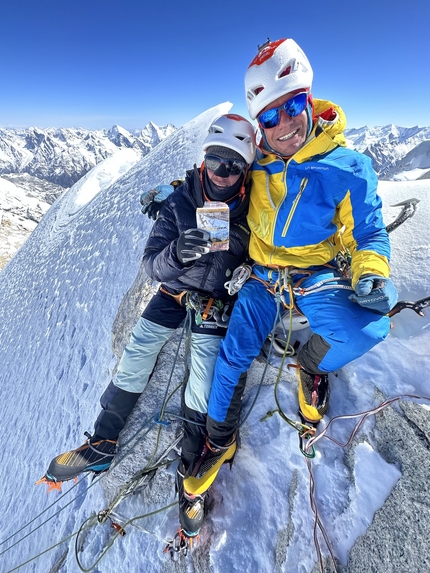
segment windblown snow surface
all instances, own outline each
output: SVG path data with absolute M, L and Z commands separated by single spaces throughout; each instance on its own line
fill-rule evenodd
M 313 538 L 314 515 L 310 503 L 310 475 L 306 459 L 299 450 L 297 432 L 276 413 L 262 420 L 268 411 L 276 410 L 274 389 L 280 358 L 272 357 L 269 366 L 261 355 L 251 367 L 243 408 L 246 418 L 241 428 L 241 444 L 231 469 L 224 465 L 211 491 L 211 509 L 192 554 L 175 562 L 162 552 L 166 541 L 178 529 L 177 506 L 174 490 L 175 462 L 160 470 L 144 492 L 131 496 L 116 508 L 123 520 L 161 510 L 126 527 L 126 535 L 113 540 L 115 533 L 110 521 L 99 525 L 93 516 L 108 506 L 134 473 L 151 463 L 179 431 L 179 422 L 167 413 L 162 420 L 172 420 L 169 426 L 154 424 L 165 398 L 183 381 L 185 342 L 180 330 L 162 352 L 157 369 L 121 436 L 118 463 L 93 481 L 88 477 L 64 484 L 61 492 L 46 493 L 46 485 L 35 485 L 55 455 L 84 443 L 83 431 L 91 431 L 99 410 L 98 399 L 109 382 L 130 331 L 156 286 L 147 278 L 139 263 L 152 222 L 140 213 L 139 196 L 143 190 L 184 175 L 186 170 L 202 160 L 201 144 L 211 121 L 232 107 L 228 102 L 210 109 L 170 136 L 139 162 L 134 152 L 123 151 L 107 159 L 57 200 L 24 245 L 0 274 L 1 414 L 3 432 L 0 469 L 2 492 L 0 563 L 2 572 L 73 573 L 91 568 L 98 573 L 190 571 L 220 573 L 241 572 L 310 572 L 319 564 Z M 402 476 L 399 465 L 387 462 L 378 450 L 378 431 L 374 422 L 381 413 L 367 418 L 350 446 L 345 449 L 324 437 L 315 444 L 317 455 L 310 463 L 315 483 L 314 501 L 332 551 L 342 567 L 347 565 L 349 550 L 368 527 Z M 384 399 L 403 395 L 430 396 L 424 374 L 430 353 L 430 311 L 424 318 L 407 309 L 393 318 L 393 328 L 387 340 L 331 377 L 332 395 L 328 414 L 320 425 L 322 432 L 332 417 L 365 412 L 379 405 Z M 412 197 L 421 199 L 414 217 L 392 233 L 392 275 L 402 299 L 416 300 L 429 295 L 430 199 L 428 182 L 384 182 L 380 184 L 386 225 L 396 218 L 401 208 L 391 206 Z M 285 367 L 277 390 L 284 414 L 297 421 L 297 385 L 295 375 Z M 336 420 L 328 431 L 339 442 L 347 442 L 357 420 Z M 180 399 L 177 391 L 166 405 L 166 412 L 178 412 Z M 307 329 L 292 334 L 303 342 L 310 334 Z M 428 401 L 416 398 L 420 408 L 428 413 Z M 324 558 L 329 555 L 321 535 L 318 535 Z M 256 404 L 250 409 L 264 375 Z

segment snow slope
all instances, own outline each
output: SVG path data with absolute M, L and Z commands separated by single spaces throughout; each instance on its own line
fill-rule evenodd
M 87 478 L 63 485 L 63 496 L 57 492 L 46 495 L 45 486 L 33 484 L 43 476 L 52 457 L 83 442 L 83 432 L 91 429 L 98 411 L 98 399 L 108 383 L 128 334 L 154 287 L 140 267 L 141 256 L 152 222 L 140 214 L 139 196 L 142 190 L 184 175 L 185 169 L 202 160 L 201 145 L 210 122 L 232 106 L 226 103 L 206 111 L 158 145 L 147 157 L 135 163 L 131 150 L 121 154 L 122 161 L 107 160 L 57 200 L 18 253 L 0 273 L 1 420 L 6 434 L 1 450 L 0 475 L 2 494 L 0 562 L 2 572 L 78 573 L 73 537 L 59 544 L 78 530 L 85 520 L 108 506 L 123 484 L 150 460 L 158 430 L 163 448 L 179 428 L 176 421 L 166 428 L 152 422 L 164 399 L 167 385 L 173 390 L 183 379 L 183 340 L 176 358 L 178 334 L 162 353 L 158 368 L 121 436 L 119 462 L 110 472 L 92 482 Z M 299 452 L 297 433 L 276 414 L 261 421 L 268 411 L 275 410 L 274 385 L 278 372 L 275 358 L 267 368 L 260 357 L 251 368 L 243 411 L 249 414 L 241 429 L 241 444 L 231 471 L 224 465 L 213 488 L 213 508 L 203 528 L 200 543 L 186 561 L 170 562 L 162 552 L 164 537 L 174 533 L 178 525 L 175 507 L 136 522 L 139 527 L 130 526 L 125 537 L 117 539 L 93 570 L 102 573 L 121 571 L 243 573 L 248 571 L 302 573 L 312 571 L 317 562 L 313 538 L 313 516 L 309 501 L 309 473 L 304 456 Z M 348 553 L 403 477 L 400 466 L 388 462 L 378 450 L 378 431 L 370 417 L 347 452 L 326 438 L 317 442 L 317 456 L 311 463 L 315 480 L 318 511 L 336 558 L 347 568 Z M 387 341 L 333 376 L 330 409 L 321 428 L 334 416 L 364 412 L 386 398 L 403 394 L 430 395 L 424 375 L 430 355 L 430 311 L 423 319 L 407 309 L 393 319 L 394 327 Z M 430 199 L 428 182 L 383 182 L 380 187 L 387 225 L 400 210 L 389 206 L 414 196 L 420 200 L 416 216 L 392 233 L 392 273 L 402 299 L 415 300 L 429 295 Z M 158 472 L 148 491 L 127 500 L 117 511 L 130 518 L 174 503 L 174 465 Z M 92 527 L 78 538 L 79 558 L 86 570 L 97 561 L 112 535 L 109 523 Z M 285 370 L 277 392 L 284 412 L 296 420 L 297 406 L 295 375 Z M 330 431 L 338 440 L 347 441 L 354 423 L 339 420 Z M 410 540 L 410 551 L 424 551 L 420 540 Z M 179 400 L 177 393 L 168 406 L 168 411 L 177 411 Z M 254 407 L 250 409 L 264 370 L 266 374 Z M 298 333 L 302 341 L 310 333 L 304 329 Z M 428 402 L 416 407 L 428 413 Z

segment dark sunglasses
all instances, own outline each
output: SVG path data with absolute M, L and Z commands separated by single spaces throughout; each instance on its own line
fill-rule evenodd
M 209 154 L 205 156 L 204 161 L 206 168 L 212 171 L 216 171 L 221 164 L 224 164 L 228 174 L 231 175 L 238 175 L 245 171 L 247 164 L 246 162 L 238 159 L 231 159 L 221 158 L 215 155 L 209 155 Z
M 261 113 L 258 117 L 258 122 L 263 129 L 269 129 L 277 126 L 280 121 L 280 111 L 283 110 L 290 117 L 296 117 L 305 110 L 308 100 L 308 93 L 299 93 L 285 102 L 281 105 L 267 110 Z

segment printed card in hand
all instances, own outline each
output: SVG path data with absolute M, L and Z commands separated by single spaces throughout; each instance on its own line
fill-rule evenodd
M 212 245 L 210 251 L 228 250 L 229 246 L 229 214 L 230 214 L 228 205 L 222 202 L 205 202 L 204 207 L 196 209 L 197 228 L 209 232 Z

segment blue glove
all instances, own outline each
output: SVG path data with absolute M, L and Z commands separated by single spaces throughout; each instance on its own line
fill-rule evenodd
M 148 191 L 143 192 L 140 198 L 140 202 L 142 206 L 141 210 L 143 214 L 147 214 L 149 218 L 156 219 L 161 208 L 163 204 L 166 199 L 174 190 L 174 186 L 172 185 L 161 184 L 156 186 L 155 188 Z
M 349 296 L 349 299 L 359 304 L 363 307 L 383 315 L 387 314 L 394 306 L 397 302 L 398 298 L 398 294 L 396 288 L 390 279 L 377 275 L 366 274 L 361 276 L 355 287 L 355 293 Z

